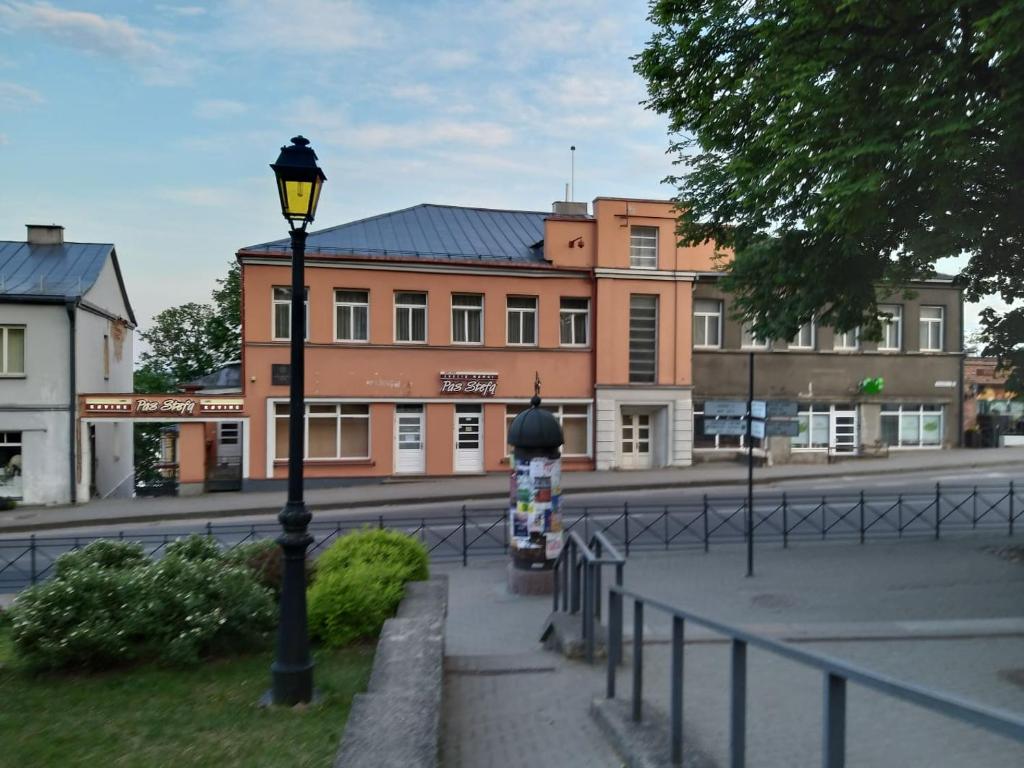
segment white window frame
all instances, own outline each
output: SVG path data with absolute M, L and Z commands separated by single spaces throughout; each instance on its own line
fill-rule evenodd
M 369 291 L 365 289 L 347 288 L 336 288 L 334 292 L 334 338 L 336 342 L 355 343 L 368 343 L 370 332 Z M 339 310 L 348 312 L 350 328 L 354 330 L 356 325 L 354 319 L 356 309 L 364 308 L 366 315 L 366 338 L 342 338 L 340 335 Z M 360 293 L 365 295 L 365 301 L 359 302 L 338 299 L 341 293 Z
M 907 408 L 902 404 L 897 405 L 896 409 L 889 408 L 887 411 L 884 404 L 879 414 L 879 435 L 882 435 L 882 418 L 887 417 L 895 417 L 897 421 L 897 444 L 888 446 L 890 450 L 937 450 L 943 448 L 945 424 L 945 406 L 940 404 L 937 410 L 932 409 L 926 410 L 926 404 L 919 404 L 914 408 Z M 938 416 L 939 425 L 938 430 L 938 442 L 934 444 L 927 444 L 923 443 L 924 429 L 924 415 Z M 916 416 L 918 423 L 918 442 L 914 444 L 905 444 L 903 433 L 903 420 L 905 416 Z
M 564 427 L 564 419 L 586 419 L 586 453 L 576 454 L 563 452 L 562 456 L 566 458 L 591 458 L 593 454 L 593 410 L 590 403 L 550 403 L 545 401 L 540 408 L 547 410 L 558 419 L 559 425 Z M 508 429 L 512 421 L 518 413 L 529 408 L 529 402 L 525 400 L 522 404 L 512 403 L 507 403 L 505 407 L 504 434 L 504 443 L 508 452 L 506 458 L 512 459 L 511 447 L 508 442 Z M 575 414 L 566 415 L 564 410 L 566 407 L 575 408 L 585 408 L 585 415 Z M 509 408 L 517 408 L 516 413 L 510 414 Z
M 272 340 L 277 341 L 290 341 L 291 319 L 291 298 L 283 299 L 277 298 L 277 290 L 291 290 L 291 286 L 274 285 L 272 290 L 271 324 Z M 286 324 L 288 331 L 287 335 L 282 336 L 278 336 L 276 323 L 277 309 L 278 305 L 283 305 L 287 307 L 288 316 Z M 305 295 L 305 299 L 304 303 L 305 309 L 305 333 L 304 342 L 309 340 L 310 315 L 309 308 L 309 286 L 304 287 Z
M 506 345 L 511 346 L 533 347 L 538 345 L 539 333 L 539 300 L 537 296 L 519 295 L 508 295 L 506 299 Z M 526 314 L 533 314 L 533 340 L 529 342 L 520 341 L 516 342 L 511 341 L 511 331 L 514 325 L 518 325 L 520 339 L 523 339 L 523 319 Z M 521 307 L 513 307 L 508 303 L 513 300 L 528 300 L 533 302 L 533 308 Z M 512 315 L 516 316 L 514 321 Z
M 4 325 L 0 327 L 0 377 L 15 378 L 24 378 L 26 374 L 25 370 L 26 366 L 27 350 L 26 339 L 27 335 L 26 326 L 22 325 Z M 10 370 L 10 356 L 9 335 L 11 331 L 21 331 L 22 337 L 22 368 L 19 372 Z
M 627 349 L 627 368 L 628 380 L 630 384 L 658 384 L 660 370 L 660 329 L 661 309 L 660 294 L 641 294 L 630 294 L 630 298 L 628 334 L 629 343 Z M 653 359 L 653 369 L 650 381 L 645 378 L 641 380 L 635 379 L 633 373 L 632 343 L 633 329 L 632 316 L 634 300 L 640 298 L 653 300 L 654 322 L 652 345 Z
M 402 290 L 394 292 L 393 299 L 394 343 L 399 344 L 426 344 L 429 337 L 429 296 L 427 292 L 421 291 Z M 421 310 L 424 316 L 423 339 L 413 339 L 413 311 Z M 399 310 L 408 310 L 408 334 L 410 338 L 405 340 L 399 339 Z M 415 294 L 423 297 L 423 303 L 400 303 L 398 297 L 402 294 Z
M 566 347 L 589 347 L 590 327 L 590 297 L 579 297 L 565 296 L 560 298 L 559 329 L 559 335 L 560 345 Z M 576 340 L 576 318 L 581 315 L 584 317 L 583 337 L 582 341 Z M 567 316 L 569 320 L 569 334 L 572 339 L 569 343 L 562 336 L 563 322 Z M 585 308 L 581 309 L 573 307 L 566 308 L 563 303 L 567 300 L 585 302 Z
M 303 461 L 315 462 L 362 461 L 370 459 L 373 453 L 372 440 L 372 425 L 370 421 L 370 403 L 306 402 L 304 412 L 304 434 Z M 309 457 L 310 419 L 332 419 L 336 421 L 334 457 Z M 341 436 L 345 420 L 365 420 L 367 433 L 367 452 L 365 456 L 353 457 L 344 457 L 340 455 Z M 277 455 L 276 447 L 277 424 L 279 419 L 288 420 L 287 402 L 274 404 L 272 412 L 274 420 L 270 443 L 273 447 L 273 461 L 285 461 L 289 457 Z M 335 414 L 321 414 L 311 415 L 310 406 L 326 407 L 334 406 Z M 366 414 L 358 414 L 342 413 L 342 409 L 348 407 L 366 407 Z M 285 406 L 279 414 L 277 407 L 281 405 Z
M 485 327 L 484 312 L 485 299 L 483 294 L 467 293 L 460 292 L 451 294 L 451 344 L 477 346 L 484 345 L 484 331 Z M 479 341 L 469 341 L 469 334 L 471 318 L 475 314 L 479 330 Z M 455 305 L 455 297 L 474 298 L 479 300 L 478 306 L 464 305 Z M 456 340 L 456 328 L 461 322 L 466 340 Z
M 696 349 L 722 349 L 722 317 L 724 310 L 723 301 L 715 299 L 694 299 L 693 322 L 693 347 Z M 697 338 L 696 329 L 698 321 L 703 325 L 705 341 L 708 339 L 708 321 L 713 317 L 717 331 L 717 344 L 697 344 Z M 702 301 L 713 302 L 718 306 L 715 312 L 701 311 L 697 310 L 697 303 Z
M 882 338 L 879 342 L 877 349 L 884 352 L 898 352 L 902 350 L 903 338 L 902 334 L 903 328 L 903 322 L 902 305 L 896 304 L 878 304 L 879 318 L 882 325 Z M 895 326 L 895 346 L 889 344 L 889 333 Z M 892 314 L 891 318 L 885 317 L 883 313 Z
M 836 410 L 835 406 L 830 404 L 827 408 L 817 407 L 813 404 L 799 404 L 797 417 L 798 424 L 802 417 L 806 417 L 808 425 L 808 442 L 807 446 L 794 444 L 790 437 L 790 448 L 792 452 L 830 452 L 834 443 L 833 426 L 834 421 L 833 414 Z M 826 429 L 826 436 L 825 445 L 814 445 L 813 437 L 815 436 L 813 430 L 814 416 L 828 416 L 828 425 Z M 859 428 L 859 412 L 856 417 Z M 844 413 L 849 409 L 843 409 Z
M 788 344 L 788 349 L 801 350 L 814 350 L 816 347 L 816 324 L 813 319 L 801 326 L 796 335 Z M 810 341 L 807 345 L 801 343 L 801 338 L 805 329 L 809 329 Z
M 919 319 L 919 350 L 922 352 L 944 352 L 945 306 L 941 305 L 922 305 L 920 308 L 921 312 Z M 930 340 L 930 328 L 934 325 L 938 326 L 938 347 L 925 346 L 927 340 Z M 940 312 L 938 318 L 924 318 L 924 311 L 927 309 L 936 309 Z
M 842 352 L 855 352 L 859 350 L 860 340 L 860 328 L 858 327 L 845 332 L 834 331 L 833 347 L 833 351 Z M 846 345 L 845 342 L 849 334 L 853 334 L 853 346 Z M 845 341 L 841 347 L 840 340 Z
M 654 270 L 658 269 L 659 253 L 659 226 L 633 225 L 630 229 L 630 267 L 636 269 L 650 269 Z M 648 241 L 653 239 L 653 256 L 650 252 L 651 246 Z
M 751 350 L 769 350 L 769 340 L 758 340 L 752 332 L 749 324 L 744 323 L 741 329 L 741 348 Z

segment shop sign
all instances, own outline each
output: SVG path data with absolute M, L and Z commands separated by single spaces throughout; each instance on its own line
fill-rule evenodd
M 91 416 L 177 418 L 200 417 L 225 413 L 241 413 L 244 409 L 244 400 L 239 397 L 188 397 L 173 395 L 122 395 L 124 396 L 84 397 L 82 410 Z
M 484 397 L 493 397 L 496 392 L 498 373 L 471 372 L 440 372 L 440 394 L 457 394 L 474 395 Z

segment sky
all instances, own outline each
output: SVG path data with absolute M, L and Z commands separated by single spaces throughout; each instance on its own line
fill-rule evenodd
M 426 202 L 548 211 L 570 180 L 570 145 L 576 145 L 574 199 L 588 201 L 598 196 L 669 198 L 674 190 L 661 182 L 673 169 L 666 118 L 643 109 L 644 87 L 629 61 L 650 37 L 646 0 L 231 0 L 199 2 L 0 0 L 0 239 L 24 240 L 26 223 L 61 223 L 68 241 L 115 243 L 134 311 L 143 329 L 157 311 L 189 301 L 205 301 L 238 248 L 287 236 L 269 166 L 292 135 L 309 137 L 327 177 L 314 229 Z M 977 311 L 968 311 L 968 331 Z

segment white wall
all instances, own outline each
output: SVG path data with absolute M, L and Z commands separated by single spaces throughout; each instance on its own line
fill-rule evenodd
M 68 415 L 66 410 L 59 410 L 14 412 L 0 409 L 0 431 L 21 432 L 22 448 L 22 504 L 50 504 L 67 503 L 70 499 L 69 487 L 70 483 L 68 429 Z

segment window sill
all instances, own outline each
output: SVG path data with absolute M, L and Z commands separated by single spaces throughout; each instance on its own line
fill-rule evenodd
M 0 374 L 0 379 L 20 379 L 22 380 L 27 378 L 26 374 Z
M 324 459 L 308 458 L 304 460 L 303 465 L 308 467 L 319 466 L 375 466 L 376 462 L 372 459 L 368 457 L 366 458 L 340 459 Z M 284 467 L 288 466 L 288 459 L 279 459 L 274 459 L 274 467 Z

